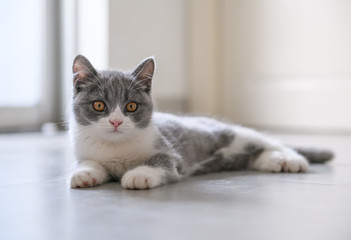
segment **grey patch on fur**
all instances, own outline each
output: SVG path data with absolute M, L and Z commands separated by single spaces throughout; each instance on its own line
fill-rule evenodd
M 227 157 L 224 157 L 220 152 L 215 154 L 214 156 L 203 162 L 205 163 L 200 165 L 202 166 L 194 172 L 194 175 L 198 175 L 213 172 L 230 171 L 234 171 L 243 170 L 248 168 L 251 161 L 257 158 L 264 150 L 264 148 L 252 143 L 248 143 L 244 148 L 244 153 L 234 154 Z
M 169 155 L 161 153 L 159 153 L 146 160 L 144 163 L 146 166 L 155 167 L 159 167 L 164 169 L 168 171 L 170 171 L 172 170 L 174 166 L 173 162 L 171 162 L 171 159 Z
M 165 150 L 173 147 L 172 146 L 162 135 L 161 137 L 160 137 L 155 141 L 154 146 L 156 149 L 161 150 Z
M 253 143 L 249 143 L 244 147 L 244 151 L 249 154 L 254 156 L 255 157 L 262 153 L 264 150 L 264 148 L 263 147 Z
M 163 182 L 168 182 L 166 183 L 174 182 L 178 180 L 178 174 L 182 175 L 179 168 L 181 165 L 181 159 L 176 157 L 178 156 L 176 155 L 171 155 L 163 153 L 159 153 L 144 161 L 144 165 L 151 167 L 160 168 L 162 168 L 168 172 Z M 177 171 L 177 175 L 175 177 L 174 173 L 174 169 L 175 170 Z
M 223 158 L 222 154 L 215 154 L 205 161 L 205 163 L 201 164 L 202 165 L 191 174 L 194 175 L 200 175 L 212 172 L 220 172 L 223 165 Z
M 219 170 L 222 171 L 235 171 L 247 169 L 249 165 L 250 161 L 250 160 L 254 158 L 254 157 L 255 156 L 248 153 L 246 154 L 236 154 L 229 157 L 229 159 L 224 159 L 224 162 L 222 168 Z
M 158 149 L 160 155 L 166 155 L 167 152 L 170 156 L 173 156 L 173 163 L 175 166 L 177 172 L 182 175 L 184 174 L 183 169 L 183 162 L 181 156 L 174 150 L 174 146 L 164 137 L 162 135 L 156 140 L 154 145 L 155 149 Z
M 210 158 L 220 149 L 229 145 L 235 137 L 235 135 L 231 128 L 220 122 L 212 119 L 200 117 L 196 118 L 190 117 L 185 117 L 179 118 L 175 116 L 171 117 L 167 114 L 155 113 L 153 119 L 155 124 L 159 129 L 161 133 L 170 143 L 176 151 L 184 160 L 184 165 L 183 169 L 188 169 L 195 164 Z M 195 127 L 189 128 L 189 123 L 194 124 L 196 123 Z
M 252 155 L 248 154 L 236 154 L 225 158 L 219 153 L 215 154 L 212 158 L 207 160 L 204 164 L 201 164 L 201 167 L 196 170 L 193 174 L 194 175 L 199 175 L 214 172 L 231 171 L 235 171 L 247 169 L 249 165 L 250 161 L 253 157 Z

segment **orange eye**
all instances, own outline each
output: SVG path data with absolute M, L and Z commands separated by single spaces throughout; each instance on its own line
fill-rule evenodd
M 137 107 L 138 107 L 137 103 L 133 102 L 129 102 L 126 106 L 126 110 L 129 112 L 133 112 L 136 111 Z
M 101 101 L 94 101 L 93 106 L 93 108 L 97 111 L 101 112 L 104 111 L 105 107 L 105 103 Z

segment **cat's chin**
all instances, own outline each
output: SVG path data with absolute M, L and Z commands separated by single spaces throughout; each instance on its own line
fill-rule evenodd
M 111 141 L 123 141 L 129 138 L 130 137 L 128 133 L 123 131 L 119 131 L 112 130 L 102 133 L 100 133 L 100 137 L 106 140 Z

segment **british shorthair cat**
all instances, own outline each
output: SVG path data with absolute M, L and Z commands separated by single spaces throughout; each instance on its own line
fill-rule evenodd
M 71 188 L 92 187 L 113 180 L 120 181 L 124 189 L 151 189 L 161 185 L 178 181 L 187 176 L 222 171 L 230 171 L 247 169 L 270 172 L 307 172 L 310 162 L 324 162 L 332 158 L 333 154 L 328 150 L 300 149 L 294 149 L 284 145 L 277 140 L 268 137 L 254 130 L 240 126 L 227 124 L 211 118 L 201 117 L 178 116 L 154 111 L 151 93 L 152 80 L 155 69 L 155 61 L 152 57 L 144 59 L 132 72 L 125 72 L 113 70 L 105 71 L 97 71 L 85 56 L 78 55 L 74 60 L 73 67 L 73 95 L 72 114 L 69 126 L 75 154 L 78 164 L 69 180 Z

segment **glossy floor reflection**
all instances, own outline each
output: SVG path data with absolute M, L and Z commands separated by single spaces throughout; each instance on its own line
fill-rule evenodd
M 96 188 L 86 189 L 69 189 L 65 180 L 71 168 L 73 159 L 66 136 L 42 136 L 38 134 L 0 135 L 0 239 L 31 239 L 35 240 L 88 239 L 244 239 L 291 239 L 346 240 L 351 239 L 351 136 L 329 136 L 279 135 L 281 139 L 290 144 L 327 147 L 335 150 L 337 155 L 334 161 L 326 165 L 313 165 L 308 174 L 268 174 L 253 172 L 220 173 L 190 178 L 180 183 L 144 191 L 131 191 L 122 189 L 118 183 L 110 183 Z

